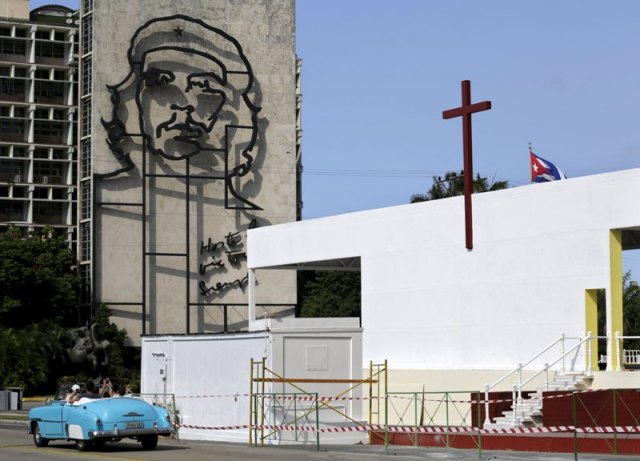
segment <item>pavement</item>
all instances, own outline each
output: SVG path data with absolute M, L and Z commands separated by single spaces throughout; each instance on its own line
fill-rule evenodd
M 497 461 L 565 461 L 574 459 L 573 454 L 522 452 L 504 451 L 483 451 L 482 456 L 478 458 L 478 450 L 439 449 L 429 448 L 390 446 L 387 452 L 384 446 L 356 445 L 323 445 L 321 451 L 328 454 L 333 453 L 339 459 L 347 459 L 346 455 L 353 456 L 379 457 L 383 458 L 389 457 L 413 459 L 417 457 L 427 460 L 466 460 L 477 459 Z M 0 425 L 13 425 L 26 427 L 27 415 L 30 408 L 46 404 L 46 398 L 24 399 L 21 410 L 0 411 Z M 633 456 L 615 455 L 602 455 L 580 454 L 578 459 L 588 461 L 606 461 L 639 459 Z M 197 444 L 206 442 L 188 442 Z M 227 444 L 231 446 L 238 446 L 238 444 Z M 334 459 L 334 456 L 329 456 L 329 459 Z M 283 445 L 282 449 L 287 449 Z

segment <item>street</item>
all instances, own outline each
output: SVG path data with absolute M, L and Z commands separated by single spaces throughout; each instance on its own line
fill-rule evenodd
M 438 460 L 465 461 L 478 460 L 478 452 L 474 450 L 452 450 L 428 448 L 398 447 L 390 447 L 387 454 L 384 447 L 363 445 L 325 446 L 319 452 L 313 447 L 296 447 L 290 446 L 251 448 L 245 445 L 210 442 L 178 441 L 161 438 L 156 450 L 146 452 L 134 441 L 124 441 L 116 443 L 108 443 L 105 448 L 99 451 L 78 452 L 73 443 L 62 441 L 53 442 L 46 448 L 35 447 L 31 436 L 27 434 L 25 422 L 9 423 L 3 421 L 0 425 L 0 461 L 11 461 L 18 459 L 25 461 L 50 461 L 89 460 L 168 461 L 196 461 L 213 458 L 217 461 L 236 460 L 284 461 L 307 460 L 329 460 L 362 461 L 366 459 L 377 459 L 382 461 L 400 458 L 407 461 L 434 461 Z M 574 460 L 573 454 L 545 454 L 484 451 L 480 459 L 498 461 L 567 461 Z M 634 457 L 628 456 L 596 455 L 580 455 L 578 459 L 588 461 L 630 461 Z

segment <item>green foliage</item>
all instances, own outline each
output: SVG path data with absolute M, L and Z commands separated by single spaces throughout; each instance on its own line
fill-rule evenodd
M 62 237 L 47 237 L 49 231 L 45 230 L 41 236 L 34 236 L 24 239 L 17 231 L 0 232 L 0 325 L 6 328 L 24 328 L 36 321 L 51 320 L 58 324 L 69 326 L 75 325 L 78 320 L 77 306 L 79 282 L 71 268 L 74 263 L 73 254 Z
M 623 277 L 623 336 L 640 336 L 640 287 L 631 280 L 631 271 L 627 271 Z M 598 290 L 597 300 L 598 308 L 598 336 L 606 336 L 606 309 L 605 290 Z M 623 349 L 634 350 L 640 349 L 640 340 L 630 340 L 623 340 Z M 600 354 L 606 354 L 606 340 L 599 340 L 599 346 Z
M 301 312 L 301 317 L 359 317 L 361 304 L 360 287 L 360 272 L 317 271 L 313 279 L 308 281 L 304 286 L 303 298 Z
M 26 393 L 42 388 L 50 388 L 55 386 L 56 376 L 51 370 L 60 370 L 66 361 L 66 351 L 65 346 L 68 339 L 67 330 L 50 321 L 46 320 L 39 323 L 30 325 L 22 329 L 0 328 L 0 387 L 15 386 L 24 388 Z
M 84 382 L 101 371 L 120 378 L 124 382 L 136 382 L 139 378 L 139 352 L 132 348 L 126 348 L 127 334 L 109 321 L 110 310 L 103 305 L 95 311 L 93 320 L 97 325 L 90 331 L 95 334 L 95 340 L 110 342 L 106 349 L 109 358 L 105 369 L 97 371 L 91 362 L 71 363 L 69 352 L 73 345 L 72 330 L 80 326 L 79 297 L 79 281 L 72 269 L 75 263 L 74 256 L 63 238 L 53 236 L 52 229 L 45 229 L 39 234 L 33 234 L 26 238 L 18 231 L 13 229 L 0 234 L 0 387 L 22 387 L 27 395 L 36 392 L 53 392 L 62 375 L 77 375 Z
M 452 171 L 447 171 L 443 179 L 441 176 L 433 177 L 433 183 L 426 194 L 415 194 L 411 196 L 410 203 L 414 203 L 440 199 L 457 196 L 464 195 L 464 172 L 457 173 Z M 482 177 L 478 173 L 476 177 L 473 181 L 473 192 L 478 193 L 505 189 L 509 187 L 508 181 L 494 181 L 490 182 L 486 177 Z

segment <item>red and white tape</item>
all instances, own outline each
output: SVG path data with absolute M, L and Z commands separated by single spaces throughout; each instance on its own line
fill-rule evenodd
M 254 430 L 285 431 L 312 432 L 330 433 L 347 432 L 386 431 L 390 433 L 398 433 L 413 434 L 418 433 L 441 434 L 529 434 L 552 433 L 572 433 L 625 434 L 640 434 L 640 426 L 624 426 L 586 427 L 560 426 L 525 428 L 506 428 L 482 429 L 474 427 L 418 426 L 408 426 L 360 425 L 318 428 L 314 426 L 280 425 L 266 425 L 262 426 L 251 426 Z M 180 428 L 217 431 L 249 429 L 250 425 L 220 426 L 207 426 L 182 424 L 175 426 Z

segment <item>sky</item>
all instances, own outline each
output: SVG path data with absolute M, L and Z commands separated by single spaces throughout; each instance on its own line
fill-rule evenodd
M 551 161 L 570 178 L 640 167 L 640 84 L 640 26 L 640 0 L 521 0 L 296 0 L 296 47 L 302 64 L 303 184 L 304 219 L 408 203 L 412 194 L 425 192 L 432 183 L 432 177 L 462 169 L 462 131 L 460 119 L 443 120 L 441 111 L 460 106 L 460 81 L 470 79 L 472 102 L 491 100 L 493 109 L 473 115 L 474 172 L 516 187 L 530 184 L 529 142 L 536 154 Z M 51 2 L 78 8 L 78 1 L 31 1 L 32 8 Z M 640 255 L 625 251 L 625 266 L 636 261 L 640 270 Z

